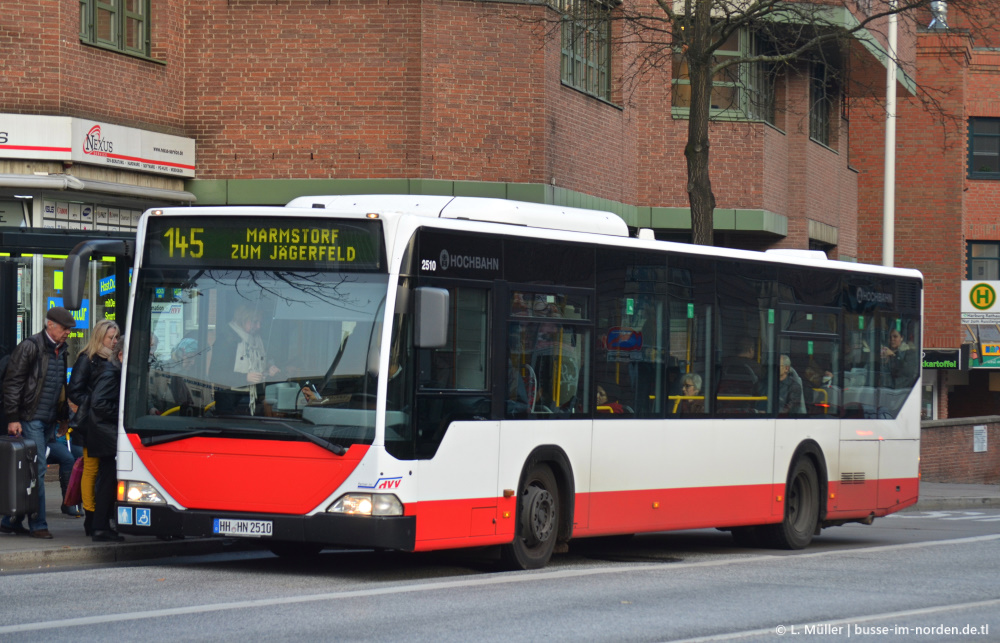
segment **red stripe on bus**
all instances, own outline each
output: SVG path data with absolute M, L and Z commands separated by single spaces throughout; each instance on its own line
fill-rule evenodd
M 649 532 L 779 523 L 784 513 L 785 487 L 782 483 L 741 486 L 636 490 L 576 494 L 573 537 L 586 537 Z M 515 504 L 512 498 L 481 498 L 417 502 L 408 504 L 406 513 L 417 517 L 416 551 L 482 546 L 511 542 L 515 527 Z M 883 516 L 915 503 L 919 480 L 914 478 L 871 481 L 870 485 L 879 495 L 878 509 L 874 497 L 863 510 L 829 511 L 827 518 L 863 518 L 869 515 Z M 831 493 L 837 496 L 839 483 L 830 482 Z
M 573 533 L 583 536 L 592 536 L 715 527 L 724 527 L 775 522 L 773 505 L 778 504 L 777 516 L 781 515 L 783 504 L 776 499 L 784 494 L 784 485 L 762 484 L 739 486 L 682 488 L 589 493 L 589 523 L 587 527 L 576 529 Z
M 836 480 L 829 483 L 828 520 L 841 519 L 862 518 L 872 515 L 879 518 L 917 503 L 919 491 L 919 478 L 902 478 L 900 479 L 884 479 L 845 483 Z
M 129 438 L 139 458 L 153 476 L 155 484 L 185 507 L 192 509 L 290 514 L 304 514 L 312 510 L 335 491 L 355 469 L 368 450 L 368 446 L 353 444 L 345 455 L 339 456 L 309 442 L 212 438 L 199 437 L 148 447 L 143 446 L 137 434 L 130 434 Z
M 770 506 L 773 489 L 783 489 L 783 485 L 752 485 L 754 486 L 656 490 L 636 490 L 583 494 L 577 494 L 575 500 L 573 536 L 580 537 L 774 522 Z M 515 503 L 513 498 L 481 498 L 414 502 L 407 506 L 407 514 L 417 517 L 416 551 L 479 546 L 511 542 L 515 529 Z

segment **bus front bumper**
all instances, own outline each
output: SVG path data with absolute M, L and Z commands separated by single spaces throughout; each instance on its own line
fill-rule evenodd
M 361 516 L 327 513 L 306 516 L 198 510 L 182 510 L 160 505 L 117 503 L 118 531 L 125 534 L 155 536 L 168 538 L 181 536 L 190 538 L 209 537 L 242 537 L 237 535 L 216 533 L 216 521 L 270 521 L 271 534 L 253 538 L 265 546 L 268 541 L 315 543 L 333 546 L 388 549 L 414 551 L 416 516 Z

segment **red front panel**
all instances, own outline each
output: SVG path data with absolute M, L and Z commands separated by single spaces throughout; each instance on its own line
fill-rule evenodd
M 416 551 L 478 546 L 512 541 L 514 532 L 515 498 L 481 498 L 432 501 L 408 503 L 405 514 L 417 516 Z
M 309 442 L 198 437 L 144 448 L 138 436 L 131 434 L 129 438 L 139 458 L 155 479 L 155 484 L 186 508 L 266 513 L 305 514 L 313 509 L 336 490 L 355 469 L 368 450 L 369 446 L 353 445 L 345 455 L 339 456 Z

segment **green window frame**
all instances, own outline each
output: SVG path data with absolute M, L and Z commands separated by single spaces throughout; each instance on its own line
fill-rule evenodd
M 611 21 L 609 5 L 599 0 L 559 0 L 559 9 L 562 14 L 561 39 L 561 79 L 564 84 L 608 102 L 611 100 Z
M 969 128 L 968 177 L 975 179 L 1000 179 L 1000 118 L 990 118 L 974 117 L 969 119 Z
M 775 126 L 775 88 L 776 66 L 771 63 L 748 63 L 726 67 L 713 76 L 711 115 L 712 120 L 745 120 L 762 121 Z M 746 32 L 739 31 L 733 33 L 714 54 L 714 63 L 718 64 L 726 58 L 745 58 L 758 55 L 766 55 L 770 49 L 769 43 Z M 687 117 L 689 113 L 691 96 L 687 62 L 679 52 L 675 52 L 673 59 L 672 88 L 672 112 L 675 116 Z
M 993 281 L 1000 280 L 1000 242 L 994 241 L 969 241 L 967 244 L 968 248 L 967 261 L 967 279 L 972 280 Z
M 150 32 L 151 0 L 80 0 L 80 39 L 84 43 L 120 52 L 125 54 L 148 58 L 150 54 Z

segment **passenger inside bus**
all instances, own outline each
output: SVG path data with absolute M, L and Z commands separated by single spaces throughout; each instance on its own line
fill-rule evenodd
M 624 414 L 628 412 L 624 406 L 618 400 L 617 395 L 609 396 L 608 389 L 615 391 L 611 385 L 606 385 L 598 384 L 596 388 L 596 410 L 598 413 L 617 414 Z
M 701 390 L 703 383 L 701 376 L 695 373 L 687 373 L 681 379 L 681 397 L 679 407 L 680 413 L 685 415 L 690 414 L 702 414 L 705 412 L 704 399 L 701 394 Z
M 894 328 L 888 333 L 887 345 L 881 346 L 882 371 L 884 387 L 897 389 L 908 388 L 912 383 L 916 370 L 916 359 L 915 354 L 910 345 L 903 341 L 902 333 Z
M 805 413 L 802 381 L 800 377 L 792 367 L 789 355 L 780 355 L 779 388 L 778 404 L 779 416 L 800 415 Z
M 833 380 L 833 373 L 814 360 L 813 359 L 805 369 L 803 383 L 803 393 L 807 403 L 807 412 L 812 415 L 828 414 L 831 408 L 835 408 L 839 401 Z
M 237 394 L 222 390 L 216 390 L 216 412 L 222 414 L 254 414 L 258 389 L 267 376 L 274 377 L 281 371 L 276 366 L 267 364 L 264 344 L 260 335 L 261 313 L 248 304 L 240 304 L 235 310 L 231 322 L 220 330 L 213 344 L 210 371 L 211 378 L 215 384 L 231 387 Z
M 743 337 L 738 340 L 735 354 L 723 359 L 717 393 L 719 402 L 718 408 L 721 413 L 756 413 L 758 400 L 752 399 L 762 396 L 762 369 L 756 358 L 756 341 L 750 337 Z

